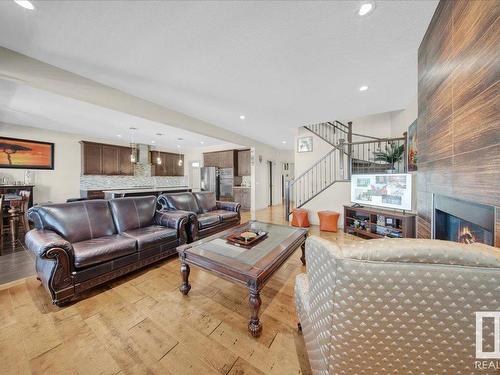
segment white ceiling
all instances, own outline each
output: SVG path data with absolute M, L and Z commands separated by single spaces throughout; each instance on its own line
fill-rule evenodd
M 169 126 L 83 102 L 5 80 L 0 80 L 0 122 L 15 124 L 20 124 L 33 127 L 76 134 L 93 138 L 99 138 L 117 144 L 128 144 L 132 141 L 139 143 L 149 144 L 159 150 L 168 151 L 178 150 L 183 151 L 194 148 L 230 145 L 223 141 L 215 138 L 204 136 L 175 127 Z M 129 130 L 133 126 L 138 130 Z
M 0 45 L 129 93 L 209 122 L 279 148 L 292 146 L 293 129 L 304 124 L 342 118 L 349 118 L 402 109 L 415 97 L 417 90 L 417 50 L 438 1 L 376 1 L 376 11 L 365 17 L 357 16 L 360 1 L 253 1 L 239 2 L 217 1 L 33 1 L 36 11 L 25 10 L 11 1 L 0 1 Z M 368 91 L 362 93 L 358 90 L 361 85 L 369 86 Z M 238 119 L 241 114 L 246 116 L 245 120 Z

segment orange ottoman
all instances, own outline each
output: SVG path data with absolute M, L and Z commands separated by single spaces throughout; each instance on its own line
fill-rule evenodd
M 318 214 L 320 222 L 320 231 L 324 231 L 337 232 L 338 228 L 338 220 L 340 215 L 338 212 L 330 211 L 319 211 Z
M 310 225 L 308 218 L 308 211 L 304 209 L 293 209 L 292 212 L 292 220 L 291 225 L 297 227 L 309 227 Z

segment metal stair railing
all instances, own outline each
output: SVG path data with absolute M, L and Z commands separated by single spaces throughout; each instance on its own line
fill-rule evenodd
M 352 132 L 352 121 L 346 125 L 338 121 L 334 121 L 303 126 L 308 130 L 328 143 L 332 146 L 332 150 L 296 178 L 289 181 L 286 188 L 285 203 L 286 220 L 294 208 L 299 208 L 313 199 L 322 192 L 337 182 L 351 180 L 351 174 L 382 173 L 404 173 L 407 169 L 407 155 L 406 132 L 403 137 L 393 138 L 380 138 L 358 134 Z M 368 139 L 362 141 L 352 142 L 353 135 Z

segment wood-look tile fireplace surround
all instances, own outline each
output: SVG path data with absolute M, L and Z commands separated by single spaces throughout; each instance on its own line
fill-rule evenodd
M 418 51 L 418 121 L 417 126 L 418 148 L 417 197 L 417 237 L 422 238 L 432 238 L 433 232 L 434 199 L 438 196 L 450 197 L 459 201 L 478 204 L 490 207 L 488 215 L 495 223 L 491 234 L 494 245 L 500 248 L 500 117 L 497 105 L 499 98 L 499 69 L 497 65 L 497 47 L 500 42 L 500 34 L 495 27 L 498 1 L 442 0 L 439 4 Z

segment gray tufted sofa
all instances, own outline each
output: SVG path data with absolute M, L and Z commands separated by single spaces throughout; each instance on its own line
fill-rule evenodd
M 497 374 L 498 370 L 480 370 L 475 368 L 475 311 L 500 311 L 500 249 L 484 245 L 468 245 L 436 240 L 390 239 L 363 241 L 341 246 L 317 237 L 310 237 L 306 243 L 307 274 L 297 275 L 295 289 L 296 305 L 313 374 L 365 374 L 370 375 L 405 374 Z M 493 351 L 493 325 L 484 324 L 484 351 Z

